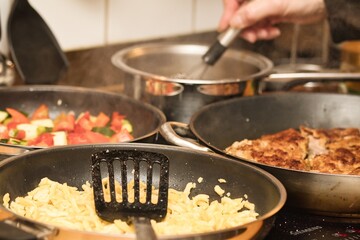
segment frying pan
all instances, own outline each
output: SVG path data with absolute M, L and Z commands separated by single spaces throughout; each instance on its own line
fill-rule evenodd
M 65 54 L 62 50 L 57 40 L 45 21 L 39 14 L 30 4 L 28 0 L 15 0 L 12 5 L 11 12 L 10 11 L 7 27 L 10 52 L 16 67 L 22 79 L 29 84 L 49 84 L 58 81 L 66 71 L 69 64 Z
M 4 109 L 8 107 L 14 108 L 27 113 L 31 113 L 41 104 L 48 104 L 50 117 L 53 119 L 61 113 L 64 112 L 74 111 L 76 116 L 85 111 L 90 111 L 90 113 L 96 115 L 101 111 L 110 116 L 112 112 L 117 111 L 121 114 L 126 115 L 127 119 L 133 124 L 133 130 L 134 142 L 154 142 L 157 137 L 158 131 L 162 123 L 166 121 L 164 114 L 159 110 L 152 106 L 122 95 L 108 92 L 79 87 L 61 86 L 34 85 L 32 86 L 26 86 L 8 87 L 0 88 L 0 109 Z M 3 156 L 16 155 L 28 150 L 38 149 L 38 147 L 24 147 L 7 144 L 0 144 L 0 152 Z
M 29 191 L 35 188 L 43 177 L 73 186 L 79 187 L 87 181 L 91 183 L 90 162 L 91 153 L 112 149 L 122 150 L 126 149 L 155 152 L 165 154 L 169 159 L 169 187 L 182 191 L 188 182 L 197 182 L 198 177 L 203 177 L 204 181 L 196 187 L 191 194 L 208 193 L 211 200 L 219 200 L 219 196 L 215 193 L 213 188 L 218 183 L 218 178 L 225 178 L 227 182 L 224 188 L 231 193 L 232 198 L 248 195 L 248 200 L 256 204 L 256 209 L 260 214 L 257 220 L 245 225 L 237 226 L 221 231 L 215 231 L 199 234 L 184 234 L 176 236 L 160 236 L 160 239 L 222 239 L 235 237 L 243 239 L 262 239 L 270 229 L 274 219 L 274 215 L 281 209 L 285 202 L 286 198 L 285 188 L 275 177 L 263 170 L 252 165 L 224 157 L 220 155 L 173 146 L 138 143 L 124 143 L 120 144 L 108 144 L 65 146 L 43 149 L 26 153 L 6 159 L 0 163 L 0 181 L 9 183 L 0 185 L 0 200 L 8 192 L 12 200 L 18 196 L 24 196 Z M 5 225 L 17 223 L 17 226 L 29 227 L 33 230 L 41 230 L 42 233 L 57 239 L 134 239 L 136 235 L 122 235 L 98 234 L 90 232 L 72 230 L 38 223 L 13 214 L 1 205 L 0 210 L 1 228 Z M 0 227 L 0 233 L 8 234 L 10 226 L 6 226 L 4 233 Z M 154 172 L 154 176 L 159 173 Z M 12 236 L 7 235 L 7 239 Z
M 205 151 L 215 151 L 230 157 L 223 151 L 235 141 L 245 139 L 253 139 L 265 134 L 273 133 L 290 128 L 298 128 L 301 124 L 316 128 L 353 127 L 360 128 L 360 96 L 325 93 L 278 93 L 265 95 L 238 98 L 215 103 L 204 107 L 194 114 L 189 125 L 178 123 L 167 123 L 162 126 L 160 131 L 166 140 L 177 145 L 196 148 Z M 317 173 L 285 169 L 258 163 L 247 159 L 232 157 L 241 161 L 249 162 L 266 170 L 279 179 L 284 185 L 288 193 L 287 205 L 318 214 L 360 218 L 360 188 L 355 186 L 360 186 L 360 176 Z M 184 135 L 193 141 L 180 136 L 181 131 L 187 133 Z M 199 146 L 195 140 L 201 141 Z M 176 131 L 180 134 L 176 137 Z M 191 132 L 195 137 L 190 136 Z

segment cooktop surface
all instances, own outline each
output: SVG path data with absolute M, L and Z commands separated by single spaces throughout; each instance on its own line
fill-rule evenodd
M 284 209 L 278 214 L 273 227 L 265 239 L 268 240 L 279 240 L 283 239 L 302 240 L 334 239 L 341 240 L 353 240 L 360 239 L 360 219 L 348 219 L 332 217 L 320 216 L 288 209 Z

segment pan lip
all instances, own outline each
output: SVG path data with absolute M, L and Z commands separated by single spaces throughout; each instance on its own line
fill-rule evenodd
M 230 103 L 236 102 L 249 101 L 256 99 L 279 98 L 284 98 L 282 97 L 290 98 L 294 98 L 312 96 L 347 98 L 356 99 L 360 102 L 360 95 L 355 95 L 335 93 L 317 92 L 280 92 L 276 93 L 272 93 L 263 95 L 250 96 L 246 96 L 239 98 L 234 98 L 212 103 L 202 107 L 192 115 L 189 125 L 192 133 L 203 143 L 208 147 L 215 151 L 219 154 L 230 157 L 230 158 L 244 162 L 254 165 L 263 167 L 272 168 L 282 171 L 295 172 L 299 174 L 309 175 L 320 175 L 326 177 L 337 177 L 356 178 L 360 178 L 360 175 L 340 174 L 326 173 L 292 169 L 275 166 L 270 165 L 235 156 L 228 154 L 223 150 L 213 145 L 207 141 L 199 134 L 194 125 L 195 120 L 204 112 L 215 107 L 220 106 L 226 105 Z
M 263 62 L 266 66 L 258 72 L 254 74 L 247 76 L 239 78 L 227 78 L 214 80 L 214 79 L 207 80 L 203 79 L 184 79 L 168 77 L 146 72 L 141 70 L 136 69 L 128 65 L 123 61 L 126 55 L 135 52 L 141 52 L 145 49 L 153 48 L 157 48 L 161 47 L 165 49 L 170 47 L 179 48 L 196 48 L 198 51 L 202 49 L 204 53 L 210 47 L 205 44 L 190 43 L 190 44 L 175 42 L 170 42 L 166 43 L 160 42 L 156 42 L 154 43 L 146 43 L 133 45 L 120 50 L 113 55 L 111 59 L 113 65 L 124 71 L 129 73 L 138 75 L 143 76 L 149 79 L 156 79 L 160 81 L 168 82 L 172 82 L 186 84 L 218 84 L 235 83 L 244 82 L 250 79 L 257 79 L 264 76 L 268 75 L 272 70 L 274 65 L 272 61 L 268 58 L 258 53 L 247 50 L 241 50 L 229 49 L 228 52 L 235 52 L 238 54 L 247 54 L 259 59 Z
M 238 157 L 225 153 L 225 152 L 218 149 L 215 150 L 218 151 L 219 151 L 226 155 L 230 157 L 241 161 L 245 161 L 245 162 L 250 164 L 261 165 L 262 167 L 273 168 L 277 169 L 277 170 L 295 172 L 299 174 L 308 175 L 314 175 L 314 174 L 318 175 L 325 176 L 333 178 L 336 177 L 341 178 L 339 177 L 354 178 L 360 178 L 360 175 L 342 174 L 326 173 L 322 172 L 318 172 L 302 170 L 292 169 L 275 166 L 270 165 L 258 162 L 243 158 Z
M 44 85 L 38 84 L 40 85 L 29 85 L 23 86 L 25 85 L 13 86 L 4 86 L 0 87 L 0 92 L 10 92 L 8 91 L 17 92 L 25 91 L 32 92 L 49 92 L 53 91 L 62 92 L 80 92 L 84 93 L 88 92 L 98 94 L 102 94 L 104 95 L 117 97 L 124 100 L 137 105 L 142 106 L 146 109 L 153 113 L 158 121 L 158 125 L 151 131 L 128 142 L 133 142 L 142 140 L 154 135 L 159 132 L 161 125 L 166 121 L 166 117 L 164 113 L 158 108 L 148 103 L 140 101 L 123 94 L 102 90 L 76 86 L 60 85 Z M 31 148 L 38 149 L 38 147 L 28 146 Z
M 254 221 L 234 227 L 203 233 L 175 235 L 166 235 L 160 236 L 160 239 L 175 239 L 180 238 L 185 239 L 187 238 L 194 239 L 203 235 L 218 234 L 224 232 L 237 230 L 245 228 L 250 225 L 254 224 L 258 222 L 263 222 L 275 216 L 284 206 L 287 198 L 287 193 L 283 184 L 274 176 L 270 173 L 254 165 L 236 160 L 216 153 L 206 152 L 199 150 L 176 146 L 150 143 L 122 143 L 118 144 L 114 143 L 108 144 L 88 144 L 76 145 L 58 146 L 31 151 L 25 153 L 17 156 L 13 156 L 0 161 L 0 169 L 11 163 L 19 160 L 20 159 L 26 158 L 40 154 L 45 154 L 48 152 L 61 151 L 66 150 L 70 151 L 78 149 L 95 148 L 99 148 L 104 149 L 108 148 L 139 149 L 145 149 L 151 151 L 155 151 L 162 149 L 173 151 L 182 152 L 199 155 L 204 155 L 210 158 L 215 158 L 241 165 L 254 172 L 257 172 L 261 177 L 266 179 L 277 191 L 279 196 L 279 199 L 274 207 L 269 211 L 259 217 Z M 119 236 L 118 234 L 111 234 L 77 230 L 64 227 L 59 227 L 54 225 L 50 225 L 27 218 L 14 213 L 0 204 L 0 208 L 22 219 L 34 221 L 42 225 L 54 228 L 62 229 L 66 231 L 85 232 L 88 234 L 99 234 L 99 236 L 105 234 L 111 236 Z M 121 236 L 136 236 L 132 234 L 127 235 L 123 234 Z
M 321 92 L 276 92 L 272 93 L 248 96 L 244 96 L 237 98 L 233 98 L 227 99 L 220 101 L 214 102 L 201 107 L 200 109 L 193 114 L 190 120 L 190 125 L 193 121 L 193 119 L 196 119 L 198 115 L 210 108 L 217 107 L 215 106 L 225 105 L 229 103 L 236 102 L 248 101 L 253 99 L 270 98 L 294 97 L 295 98 L 301 96 L 299 97 L 308 96 L 317 96 L 330 97 L 347 98 L 351 98 L 356 99 L 357 97 L 360 101 L 360 95 L 352 94 L 331 93 Z

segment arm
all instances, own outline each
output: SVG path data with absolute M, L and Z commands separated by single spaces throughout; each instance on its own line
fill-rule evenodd
M 219 25 L 220 32 L 230 26 L 237 28 L 242 29 L 242 37 L 251 42 L 254 42 L 261 39 L 271 39 L 280 35 L 280 31 L 275 24 L 282 22 L 289 22 L 302 24 L 313 23 L 323 20 L 326 16 L 326 10 L 324 0 L 254 0 L 250 1 L 240 0 L 223 0 L 224 4 L 224 12 Z

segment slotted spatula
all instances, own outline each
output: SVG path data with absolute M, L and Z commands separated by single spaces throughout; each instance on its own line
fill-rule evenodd
M 95 208 L 99 217 L 107 221 L 113 222 L 116 218 L 125 221 L 131 221 L 135 226 L 137 239 L 157 239 L 156 235 L 151 225 L 150 218 L 160 222 L 166 216 L 168 199 L 169 171 L 169 160 L 165 155 L 158 153 L 144 151 L 130 150 L 109 150 L 95 153 L 91 157 L 92 164 L 91 170 L 93 185 Z M 140 201 L 140 176 L 146 176 L 146 202 Z M 110 191 L 110 200 L 105 201 L 102 180 L 106 172 L 108 173 L 109 183 L 107 187 Z M 133 175 L 134 185 L 134 201 L 130 201 L 127 186 Z M 156 203 L 152 203 L 152 185 L 158 181 L 158 198 Z M 116 198 L 115 180 L 117 179 L 121 186 L 121 200 Z M 158 176 L 154 175 L 155 166 L 159 166 Z

